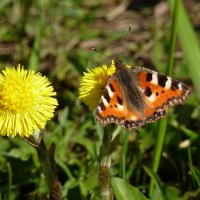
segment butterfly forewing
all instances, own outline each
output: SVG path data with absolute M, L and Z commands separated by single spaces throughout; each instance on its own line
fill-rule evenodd
M 119 85 L 115 76 L 111 76 L 110 80 L 107 85 L 100 100 L 100 102 L 97 108 L 96 115 L 97 120 L 99 120 L 104 127 L 107 123 L 117 123 L 127 128 L 132 127 L 133 129 L 133 127 L 137 128 L 139 125 L 141 121 L 141 117 L 138 112 L 128 109 L 124 94 Z
M 144 68 L 139 68 L 140 70 L 138 73 L 136 82 L 137 81 L 139 83 L 139 87 L 142 92 L 144 95 L 145 101 L 151 108 L 156 110 L 157 109 L 161 108 L 166 109 L 176 104 L 180 103 L 184 103 L 186 98 L 190 93 L 190 91 L 188 87 L 184 84 L 167 76 L 161 74 L 154 71 L 151 71 Z

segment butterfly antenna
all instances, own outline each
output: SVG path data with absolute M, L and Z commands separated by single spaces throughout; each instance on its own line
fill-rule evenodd
M 107 55 L 104 53 L 103 53 L 95 48 L 92 48 L 92 50 L 106 57 L 108 57 L 108 55 Z
M 124 49 L 126 49 L 128 41 L 131 31 L 132 28 L 130 24 L 128 31 L 125 42 L 124 47 Z

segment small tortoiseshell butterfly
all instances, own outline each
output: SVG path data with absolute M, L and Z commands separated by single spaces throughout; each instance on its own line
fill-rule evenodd
M 134 67 L 128 68 L 117 58 L 115 60 L 116 72 L 110 77 L 99 103 L 96 112 L 96 119 L 104 126 L 109 123 L 116 123 L 130 130 L 132 128 L 138 128 L 144 124 L 147 123 L 153 122 L 160 118 L 165 116 L 167 109 L 172 106 L 178 104 L 183 104 L 190 93 L 189 88 L 184 84 L 180 82 L 169 77 L 148 69 L 140 67 Z

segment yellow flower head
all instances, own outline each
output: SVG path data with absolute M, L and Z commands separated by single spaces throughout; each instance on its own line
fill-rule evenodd
M 100 100 L 100 98 L 105 88 L 109 78 L 115 71 L 115 65 L 113 60 L 112 63 L 109 67 L 105 65 L 101 66 L 102 67 L 97 67 L 91 70 L 87 69 L 87 72 L 85 72 L 82 78 L 80 83 L 79 94 L 79 99 L 83 101 L 86 105 L 88 105 L 91 110 L 95 109 L 97 106 Z
M 34 131 L 40 131 L 40 129 L 44 128 L 47 121 L 53 117 L 54 110 L 58 104 L 56 99 L 53 96 L 57 95 L 53 90 L 53 88 L 47 78 L 40 75 L 40 73 L 36 73 L 31 70 L 25 70 L 19 65 L 17 69 L 13 68 L 5 68 L 0 75 L 0 135 L 6 135 L 9 137 L 13 137 L 18 134 L 22 137 L 28 137 L 34 133 Z

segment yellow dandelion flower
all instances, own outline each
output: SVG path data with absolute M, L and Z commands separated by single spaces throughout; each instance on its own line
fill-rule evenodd
M 104 65 L 100 67 L 97 67 L 91 70 L 87 69 L 87 72 L 85 72 L 82 78 L 80 83 L 79 94 L 79 99 L 83 101 L 86 105 L 88 105 L 91 110 L 95 109 L 99 102 L 101 96 L 110 76 L 115 72 L 115 66 L 114 61 L 111 62 L 113 63 L 109 66 Z
M 45 127 L 46 122 L 52 118 L 55 109 L 58 104 L 56 99 L 53 96 L 57 95 L 53 90 L 53 88 L 47 78 L 42 76 L 40 73 L 36 73 L 31 70 L 25 70 L 18 65 L 18 69 L 12 68 L 5 68 L 0 75 L 0 135 L 6 135 L 9 137 L 13 137 L 18 134 L 22 137 L 28 137 L 34 133 L 34 131 L 39 131 Z

